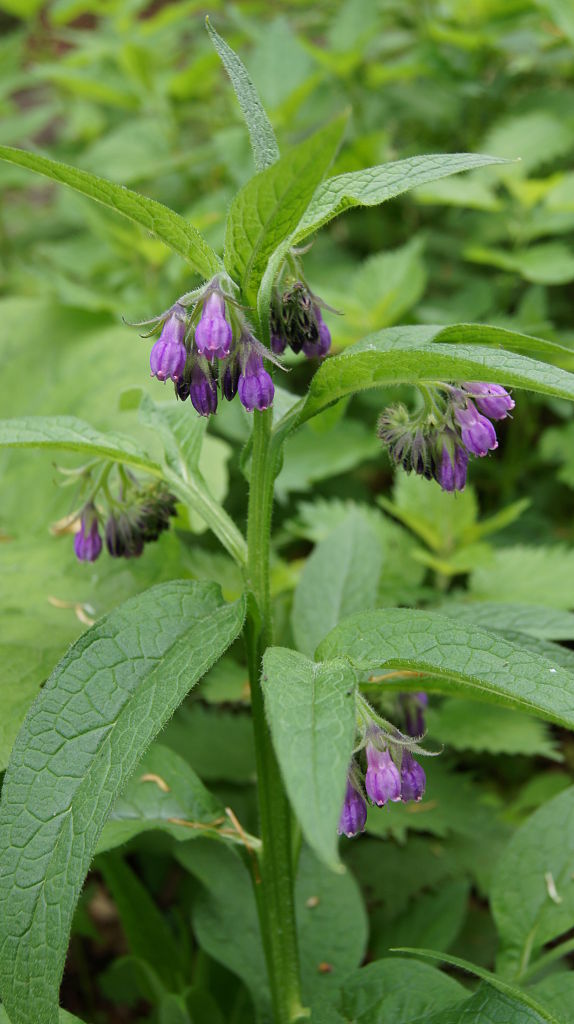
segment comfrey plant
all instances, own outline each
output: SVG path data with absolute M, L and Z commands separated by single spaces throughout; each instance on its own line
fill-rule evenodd
M 326 306 L 305 280 L 301 265 L 304 241 L 342 212 L 359 205 L 375 206 L 425 182 L 499 161 L 473 154 L 431 155 L 341 174 L 330 171 L 344 133 L 346 114 L 280 153 L 275 135 L 242 62 L 208 25 L 247 122 L 256 170 L 232 201 L 228 212 L 223 259 L 187 220 L 152 199 L 35 153 L 0 147 L 1 158 L 73 188 L 143 227 L 185 260 L 201 282 L 145 324 L 151 331 L 150 373 L 168 388 L 166 403 L 142 398 L 140 416 L 153 433 L 153 442 L 101 430 L 73 417 L 31 418 L 1 423 L 1 443 L 80 452 L 88 460 L 72 480 L 80 486 L 73 544 L 90 580 L 105 544 L 111 557 L 136 557 L 174 521 L 183 533 L 192 514 L 200 518 L 236 565 L 244 592 L 230 604 L 215 583 L 180 578 L 153 586 L 96 621 L 62 658 L 38 693 L 15 742 L 3 786 L 0 825 L 0 993 L 11 1024 L 57 1024 L 59 989 L 76 902 L 93 856 L 123 905 L 143 907 L 142 885 L 124 888 L 125 876 L 110 852 L 141 832 L 160 829 L 183 868 L 197 875 L 206 894 L 195 922 L 195 942 L 244 980 L 258 1021 L 279 1024 L 348 1020 L 355 1004 L 384 1006 L 388 991 L 421 987 L 419 965 L 401 962 L 401 981 L 390 981 L 398 962 L 385 960 L 380 993 L 369 968 L 358 970 L 365 944 L 342 943 L 347 917 L 317 932 L 319 919 L 338 910 L 332 887 L 341 881 L 341 852 L 350 837 L 425 803 L 424 712 L 428 691 L 485 698 L 572 726 L 573 677 L 569 670 L 502 638 L 433 612 L 377 606 L 376 590 L 354 615 L 336 614 L 297 640 L 298 649 L 277 645 L 270 582 L 271 528 L 275 484 L 288 436 L 314 417 L 364 389 L 411 384 L 421 396 L 420 408 L 393 407 L 382 412 L 378 432 L 398 467 L 434 479 L 446 492 L 463 490 L 470 456 L 484 457 L 498 446 L 493 422 L 507 417 L 515 404 L 505 387 L 526 388 L 565 399 L 574 397 L 574 376 L 551 363 L 560 347 L 503 330 L 467 325 L 382 330 L 332 356 Z M 259 835 L 248 834 L 232 808 L 224 808 L 183 761 L 151 744 L 184 698 L 239 637 L 243 639 L 249 682 L 257 777 Z M 209 491 L 198 464 L 206 423 L 222 402 L 239 401 L 253 418 L 241 464 L 249 483 L 246 533 Z M 159 937 L 149 988 L 160 1020 L 218 1019 L 217 992 L 198 995 L 187 957 L 154 906 L 144 945 Z M 331 597 L 334 575 L 344 595 L 346 565 L 332 559 L 322 578 L 301 576 L 294 599 L 306 593 L 305 628 Z M 317 369 L 304 395 L 289 393 L 281 362 L 287 348 L 317 361 Z M 470 993 L 453 982 L 446 1002 L 465 1008 Z M 379 715 L 378 707 L 394 701 L 400 727 Z M 308 854 L 318 863 L 311 889 L 301 864 Z M 428 968 L 422 988 L 434 985 L 453 981 Z M 138 915 L 133 939 L 141 949 Z

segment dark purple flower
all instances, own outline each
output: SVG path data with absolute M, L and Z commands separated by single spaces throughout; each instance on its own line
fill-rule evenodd
M 506 418 L 515 406 L 515 402 L 505 388 L 499 385 L 480 382 L 464 383 L 464 389 L 472 394 L 478 408 L 484 415 L 496 420 Z
M 424 709 L 428 704 L 428 698 L 427 694 L 423 692 L 417 693 L 401 694 L 400 701 L 404 709 L 406 724 L 406 731 L 409 736 L 416 737 L 422 737 L 425 731 L 425 724 Z
M 273 352 L 277 355 L 281 355 L 285 350 L 287 346 L 287 341 L 280 335 L 272 332 L 271 339 L 271 348 Z
M 400 776 L 400 799 L 404 802 L 414 801 L 419 802 L 424 794 L 426 785 L 426 776 L 423 768 L 412 756 L 407 750 L 403 753 Z
M 463 444 L 469 451 L 478 456 L 485 456 L 489 451 L 498 448 L 498 443 L 495 430 L 491 422 L 484 416 L 479 413 L 472 401 L 468 401 L 465 407 L 455 407 L 455 417 L 461 428 L 461 435 Z
M 144 546 L 143 536 L 135 523 L 134 524 L 125 513 L 121 513 L 117 516 L 111 515 L 106 524 L 105 532 L 107 549 L 110 555 L 116 558 L 123 557 L 128 558 L 141 556 Z
M 274 395 L 274 387 L 272 379 L 264 368 L 262 357 L 255 351 L 251 351 L 247 357 L 243 371 L 239 377 L 238 390 L 241 402 L 249 412 L 257 409 L 261 411 L 266 409 L 272 404 Z
M 302 347 L 304 354 L 309 358 L 322 358 L 326 356 L 331 346 L 331 335 L 328 327 L 323 320 L 320 309 L 316 304 L 313 308 L 313 312 L 315 316 L 315 324 L 313 324 L 313 328 L 303 342 Z
M 207 299 L 203 307 L 201 318 L 195 330 L 195 341 L 198 351 L 211 361 L 216 356 L 221 359 L 227 357 L 230 351 L 232 340 L 232 329 L 225 317 L 225 302 L 223 296 L 217 292 L 212 292 Z
M 208 416 L 216 412 L 218 399 L 217 392 L 217 385 L 209 369 L 205 372 L 198 363 L 193 366 L 190 385 L 190 398 L 193 405 L 197 412 L 203 416 Z
M 365 786 L 368 797 L 378 806 L 382 806 L 389 801 L 394 802 L 401 799 L 401 783 L 400 774 L 388 750 L 380 751 L 371 743 L 367 743 L 366 752 L 368 766 L 365 779 Z
M 98 522 L 94 507 L 90 504 L 82 512 L 80 531 L 74 535 L 74 551 L 79 561 L 94 562 L 100 555 L 102 548 L 102 541 L 98 527 Z
M 164 323 L 161 333 L 151 350 L 150 357 L 151 376 L 156 376 L 160 381 L 164 381 L 169 377 L 176 382 L 181 376 L 185 367 L 186 357 L 186 351 L 184 341 L 186 327 L 184 322 L 175 310 L 170 315 Z
M 363 797 L 355 788 L 349 779 L 348 779 L 345 797 L 338 828 L 338 834 L 347 836 L 349 839 L 358 833 L 364 831 L 367 817 L 367 805 Z
M 240 368 L 239 363 L 237 359 L 232 359 L 226 366 L 221 379 L 221 388 L 224 398 L 228 401 L 232 401 L 237 393 L 239 380 Z
M 466 480 L 468 461 L 468 455 L 465 449 L 458 445 L 454 445 L 454 453 L 451 452 L 447 444 L 443 444 L 441 460 L 438 469 L 437 479 L 442 489 L 447 492 L 460 491 L 464 490 L 466 484 Z

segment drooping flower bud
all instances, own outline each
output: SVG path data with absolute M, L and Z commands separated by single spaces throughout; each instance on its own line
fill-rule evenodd
M 85 507 L 82 514 L 80 530 L 74 535 L 74 551 L 79 561 L 94 562 L 100 555 L 102 548 L 102 540 L 99 532 L 97 516 L 93 505 L 91 503 Z
M 132 522 L 125 512 L 118 515 L 110 515 L 105 528 L 106 544 L 109 554 L 116 558 L 123 557 L 127 558 L 138 557 L 142 554 L 144 547 L 144 539 L 136 523 Z
M 314 305 L 313 310 L 315 316 L 317 331 L 313 333 L 313 337 L 309 336 L 304 339 L 302 347 L 304 354 L 309 358 L 323 358 L 329 352 L 331 345 L 331 335 L 328 327 L 322 317 L 321 311 L 319 305 Z
M 472 395 L 480 412 L 492 419 L 498 420 L 506 418 L 515 406 L 515 403 L 506 389 L 500 385 L 481 382 L 472 382 L 462 384 L 465 391 Z
M 401 779 L 400 774 L 388 750 L 379 751 L 373 743 L 369 742 L 366 747 L 367 769 L 365 780 L 365 786 L 368 797 L 378 806 L 384 806 L 388 801 L 395 802 L 401 799 Z
M 436 478 L 442 489 L 448 492 L 463 491 L 466 484 L 468 457 L 466 450 L 459 444 L 454 445 L 453 453 L 445 442 L 442 449 L 442 455 L 437 468 Z
M 218 400 L 217 391 L 217 386 L 210 369 L 208 365 L 204 370 L 197 362 L 192 369 L 190 387 L 190 398 L 193 405 L 197 412 L 203 416 L 208 416 L 216 412 Z
M 271 348 L 274 354 L 279 355 L 283 354 L 287 346 L 287 340 L 280 335 L 276 333 L 271 333 Z
M 262 411 L 266 409 L 272 404 L 274 395 L 274 387 L 272 379 L 268 372 L 264 369 L 262 357 L 253 349 L 247 356 L 244 367 L 238 382 L 238 390 L 241 403 L 249 411 L 258 410 Z
M 405 693 L 400 695 L 400 702 L 404 709 L 406 724 L 406 732 L 409 736 L 418 738 L 422 737 L 425 731 L 425 723 L 424 710 L 428 704 L 428 695 L 422 691 L 417 693 Z
M 232 358 L 225 368 L 223 374 L 220 378 L 223 397 L 228 401 L 232 401 L 237 393 L 240 373 L 240 367 L 238 359 Z
M 426 776 L 423 768 L 412 756 L 409 751 L 404 750 L 402 759 L 400 777 L 400 799 L 404 802 L 408 802 L 412 801 L 419 802 L 424 794 L 426 785 Z
M 184 370 L 186 359 L 186 351 L 184 343 L 185 333 L 185 322 L 182 318 L 182 307 L 176 306 L 165 321 L 160 335 L 150 351 L 150 363 L 151 375 L 163 382 L 169 378 L 177 382 Z
M 461 429 L 462 444 L 472 453 L 480 457 L 485 456 L 489 450 L 494 450 L 498 447 L 498 443 L 495 430 L 491 422 L 484 416 L 480 414 L 472 401 L 468 401 L 464 407 L 455 406 L 454 412 L 455 418 Z
M 204 304 L 200 320 L 195 331 L 195 341 L 198 351 L 208 359 L 212 360 L 216 357 L 221 359 L 226 358 L 229 354 L 232 342 L 232 329 L 225 317 L 225 302 L 223 296 L 215 290 L 208 297 Z
M 348 780 L 346 790 L 345 798 L 337 831 L 339 835 L 344 835 L 351 838 L 357 834 L 364 831 L 367 817 L 367 805 L 362 795 L 359 793 L 350 780 Z

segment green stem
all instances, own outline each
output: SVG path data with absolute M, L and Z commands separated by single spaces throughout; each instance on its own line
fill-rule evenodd
M 247 547 L 243 536 L 231 518 L 218 502 L 211 496 L 203 479 L 199 473 L 192 473 L 188 471 L 185 482 L 178 474 L 171 471 L 163 471 L 160 475 L 165 479 L 173 493 L 196 512 L 202 516 L 220 542 L 239 565 L 245 566 L 247 561 Z
M 247 582 L 249 597 L 248 621 L 246 631 L 258 784 L 258 794 L 262 847 L 259 861 L 260 879 L 255 879 L 255 892 L 270 984 L 275 1024 L 292 1024 L 306 1017 L 301 1001 L 294 896 L 294 877 L 291 832 L 291 814 L 271 740 L 265 714 L 260 677 L 263 653 L 272 641 L 272 622 L 269 579 L 270 537 L 274 482 L 278 466 L 278 451 L 271 447 L 271 412 L 254 413 L 253 438 L 247 532 L 248 555 L 247 566 Z

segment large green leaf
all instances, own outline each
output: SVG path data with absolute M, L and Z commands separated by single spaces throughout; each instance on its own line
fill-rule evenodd
M 214 29 L 207 17 L 206 26 L 212 42 L 229 76 L 248 128 L 256 169 L 259 172 L 274 164 L 280 157 L 279 148 L 273 130 L 254 85 L 242 61 Z
M 189 690 L 238 635 L 244 618 L 244 602 L 226 605 L 215 585 L 178 581 L 154 587 L 106 616 L 75 642 L 51 676 L 31 710 L 16 741 L 4 783 L 0 816 L 0 896 L 3 908 L 0 951 L 0 989 L 13 1024 L 30 1024 L 31 1018 L 50 1024 L 57 1020 L 58 991 L 74 907 L 100 833 L 115 800 L 147 746 Z
M 91 173 L 31 152 L 0 145 L 0 159 L 31 170 L 47 178 L 65 185 L 126 217 L 141 226 L 167 245 L 186 260 L 205 278 L 209 278 L 222 269 L 221 261 L 196 229 L 185 219 L 161 203 Z
M 283 157 L 270 167 L 256 175 L 237 193 L 231 206 L 226 226 L 225 257 L 226 267 L 232 277 L 241 285 L 249 301 L 255 304 L 259 285 L 271 256 L 290 235 L 299 220 L 317 185 L 324 175 L 338 147 L 347 118 L 340 117 L 308 139 L 294 147 Z
M 574 729 L 574 675 L 551 661 L 509 642 L 503 637 L 433 613 L 402 609 L 381 609 L 353 616 L 334 629 L 319 646 L 316 656 L 322 659 L 345 657 L 361 672 L 374 673 L 381 669 L 404 669 L 430 675 L 424 687 L 442 693 L 458 693 L 533 712 L 545 719 Z M 420 678 L 400 678 L 401 689 L 420 689 Z
M 493 341 L 493 328 L 470 325 L 459 325 L 446 328 L 430 327 L 390 328 L 368 336 L 339 355 L 325 361 L 313 378 L 307 395 L 278 422 L 275 429 L 279 437 L 341 398 L 365 389 L 407 383 L 462 380 L 481 380 L 529 390 L 570 400 L 574 400 L 574 375 L 561 368 L 522 355 L 520 350 L 530 351 L 533 339 L 517 333 L 500 331 L 499 338 L 500 349 Z M 544 349 L 535 348 L 554 358 L 556 353 L 542 345 Z
M 351 974 L 345 982 L 338 1004 L 346 1022 L 352 1021 L 356 1024 L 405 1024 L 420 1019 L 423 1015 L 440 1010 L 444 1012 L 446 1008 L 464 1000 L 467 993 L 462 985 L 447 975 L 428 965 L 401 958 L 389 958 L 375 961 Z
M 297 648 L 311 658 L 319 643 L 337 623 L 350 614 L 372 607 L 376 604 L 379 578 L 383 560 L 381 547 L 376 534 L 367 519 L 358 511 L 352 511 L 346 519 L 325 539 L 318 545 L 306 563 L 294 595 L 292 618 L 292 626 Z
M 344 798 L 347 771 L 352 752 L 355 732 L 355 675 L 348 663 L 342 660 L 316 664 L 294 651 L 283 648 L 269 648 L 264 655 L 262 680 L 266 707 L 274 745 L 289 796 L 306 838 L 313 850 L 332 868 L 338 865 L 336 830 Z
M 491 906 L 501 938 L 506 964 L 512 965 L 515 975 L 519 977 L 542 946 L 572 928 L 574 917 L 574 884 L 572 880 L 572 846 L 574 842 L 574 788 L 571 787 L 540 807 L 521 827 L 512 838 L 496 865 L 491 894 Z
M 310 204 L 301 219 L 294 234 L 294 242 L 299 243 L 310 234 L 349 208 L 360 206 L 375 206 L 419 186 L 455 173 L 504 162 L 500 158 L 470 153 L 450 154 L 435 154 L 412 157 L 402 160 L 335 176 L 324 181 L 318 188 Z

